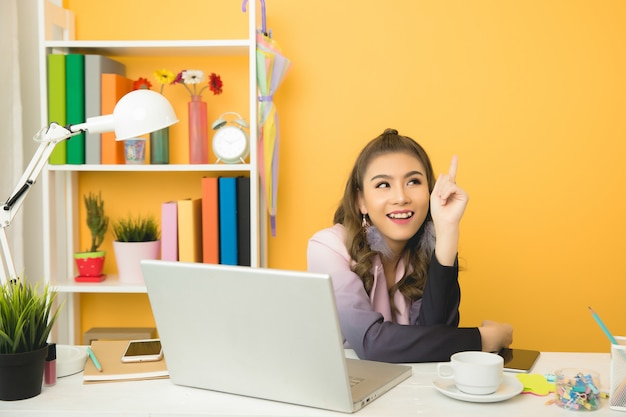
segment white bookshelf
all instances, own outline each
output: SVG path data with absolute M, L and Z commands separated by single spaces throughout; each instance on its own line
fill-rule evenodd
M 78 207 L 81 202 L 77 186 L 79 175 L 86 172 L 98 172 L 104 175 L 110 172 L 169 172 L 173 174 L 188 172 L 204 172 L 214 175 L 250 175 L 250 197 L 251 263 L 253 267 L 266 266 L 267 222 L 262 202 L 257 161 L 257 135 L 256 28 L 256 14 L 254 2 L 249 2 L 247 11 L 248 27 L 248 37 L 243 39 L 179 40 L 140 41 L 136 40 L 97 41 L 68 39 L 71 30 L 42 30 L 54 24 L 50 16 L 67 13 L 44 0 L 39 0 L 38 9 L 40 26 L 40 73 L 42 126 L 48 125 L 46 58 L 49 53 L 71 53 L 96 54 L 119 57 L 130 56 L 136 57 L 221 56 L 247 56 L 249 83 L 248 101 L 249 107 L 250 162 L 246 164 L 217 164 L 195 165 L 178 164 L 152 165 L 46 165 L 41 177 L 43 196 L 43 228 L 42 237 L 45 279 L 59 292 L 59 297 L 65 304 L 56 326 L 54 338 L 57 343 L 71 344 L 80 339 L 80 307 L 78 293 L 146 293 L 145 285 L 119 283 L 117 276 L 108 274 L 106 280 L 100 283 L 79 283 L 74 280 L 75 270 L 73 255 L 78 245 Z M 46 32 L 56 34 L 59 39 L 46 39 Z M 106 204 L 116 204 L 108 200 Z

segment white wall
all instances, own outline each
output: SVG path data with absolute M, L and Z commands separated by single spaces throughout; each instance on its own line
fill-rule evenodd
M 31 138 L 41 127 L 39 83 L 38 38 L 37 0 L 18 0 L 18 18 L 19 58 L 21 81 L 21 96 L 23 112 L 22 119 L 24 153 L 24 168 L 28 164 L 38 145 Z M 21 215 L 23 219 L 24 241 L 24 275 L 33 281 L 43 278 L 43 262 L 42 229 L 43 225 L 42 216 L 42 186 L 37 182 L 24 202 Z

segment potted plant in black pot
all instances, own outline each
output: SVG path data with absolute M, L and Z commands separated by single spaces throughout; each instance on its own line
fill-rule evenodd
M 144 282 L 140 264 L 140 260 L 145 259 L 159 259 L 161 244 L 160 239 L 159 226 L 155 218 L 150 215 L 139 215 L 135 216 L 129 215 L 114 222 L 112 226 L 114 238 L 113 244 L 119 276 L 120 282 L 124 283 L 141 284 Z
M 86 251 L 74 253 L 74 258 L 79 274 L 74 280 L 81 282 L 99 282 L 104 280 L 103 268 L 106 252 L 99 249 L 104 240 L 105 234 L 108 228 L 109 220 L 104 211 L 104 203 L 100 193 L 96 194 L 90 193 L 84 196 L 84 202 L 86 210 L 86 222 L 91 234 L 91 241 L 90 246 Z
M 42 287 L 38 284 L 32 285 L 21 279 L 8 281 L 0 286 L 0 400 L 16 400 L 30 398 L 40 394 L 42 386 L 45 359 L 48 353 L 48 346 L 47 339 L 59 313 L 59 309 L 52 311 L 57 293 L 46 284 Z

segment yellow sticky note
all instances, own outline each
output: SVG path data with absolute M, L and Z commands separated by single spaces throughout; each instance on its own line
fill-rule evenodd
M 536 395 L 543 396 L 547 395 L 552 392 L 555 392 L 555 384 L 547 380 L 545 376 L 538 374 L 526 374 L 522 373 L 516 375 L 518 379 L 524 386 L 523 393 L 528 393 Z

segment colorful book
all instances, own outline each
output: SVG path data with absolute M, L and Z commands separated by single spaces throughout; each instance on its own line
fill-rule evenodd
M 81 54 L 69 54 L 65 56 L 66 60 L 66 117 L 67 123 L 71 125 L 85 122 L 85 56 Z M 66 158 L 67 164 L 85 164 L 85 133 L 83 132 L 68 139 L 66 147 Z
M 162 203 L 161 218 L 161 260 L 178 261 L 178 218 L 177 209 L 178 205 L 176 201 L 170 201 Z
M 108 57 L 100 55 L 88 54 L 85 58 L 84 66 L 85 70 L 85 118 L 96 117 L 102 115 L 102 74 L 117 74 L 121 76 L 125 76 L 125 65 Z M 101 164 L 102 160 L 101 155 L 101 134 L 87 131 L 85 135 L 85 164 Z
M 250 190 L 250 177 L 237 177 L 237 225 L 238 247 L 238 265 L 245 266 L 251 266 L 251 243 Z
M 219 221 L 220 263 L 228 265 L 238 265 L 238 252 L 237 211 L 237 202 L 236 177 L 219 177 L 218 181 L 219 201 Z
M 66 63 L 64 54 L 49 54 L 47 58 L 47 67 L 48 71 L 47 75 L 48 97 L 48 119 L 50 123 L 54 122 L 64 127 L 67 123 L 66 116 L 66 88 L 65 67 Z M 64 140 L 58 143 L 52 152 L 49 159 L 49 164 L 66 164 L 66 153 L 67 141 Z
M 179 261 L 184 262 L 202 262 L 202 237 L 201 198 L 195 198 L 191 199 L 178 200 L 178 213 L 177 217 L 178 221 L 178 253 Z
M 133 80 L 117 74 L 105 74 L 101 74 L 101 105 L 102 115 L 112 114 L 117 103 L 123 96 L 132 90 L 133 86 Z M 101 152 L 102 164 L 125 164 L 124 151 L 124 142 L 115 140 L 115 132 L 105 132 L 101 134 Z
M 215 177 L 205 177 L 201 179 L 202 199 L 202 232 L 203 262 L 206 263 L 219 264 L 219 209 L 218 186 L 218 179 Z

